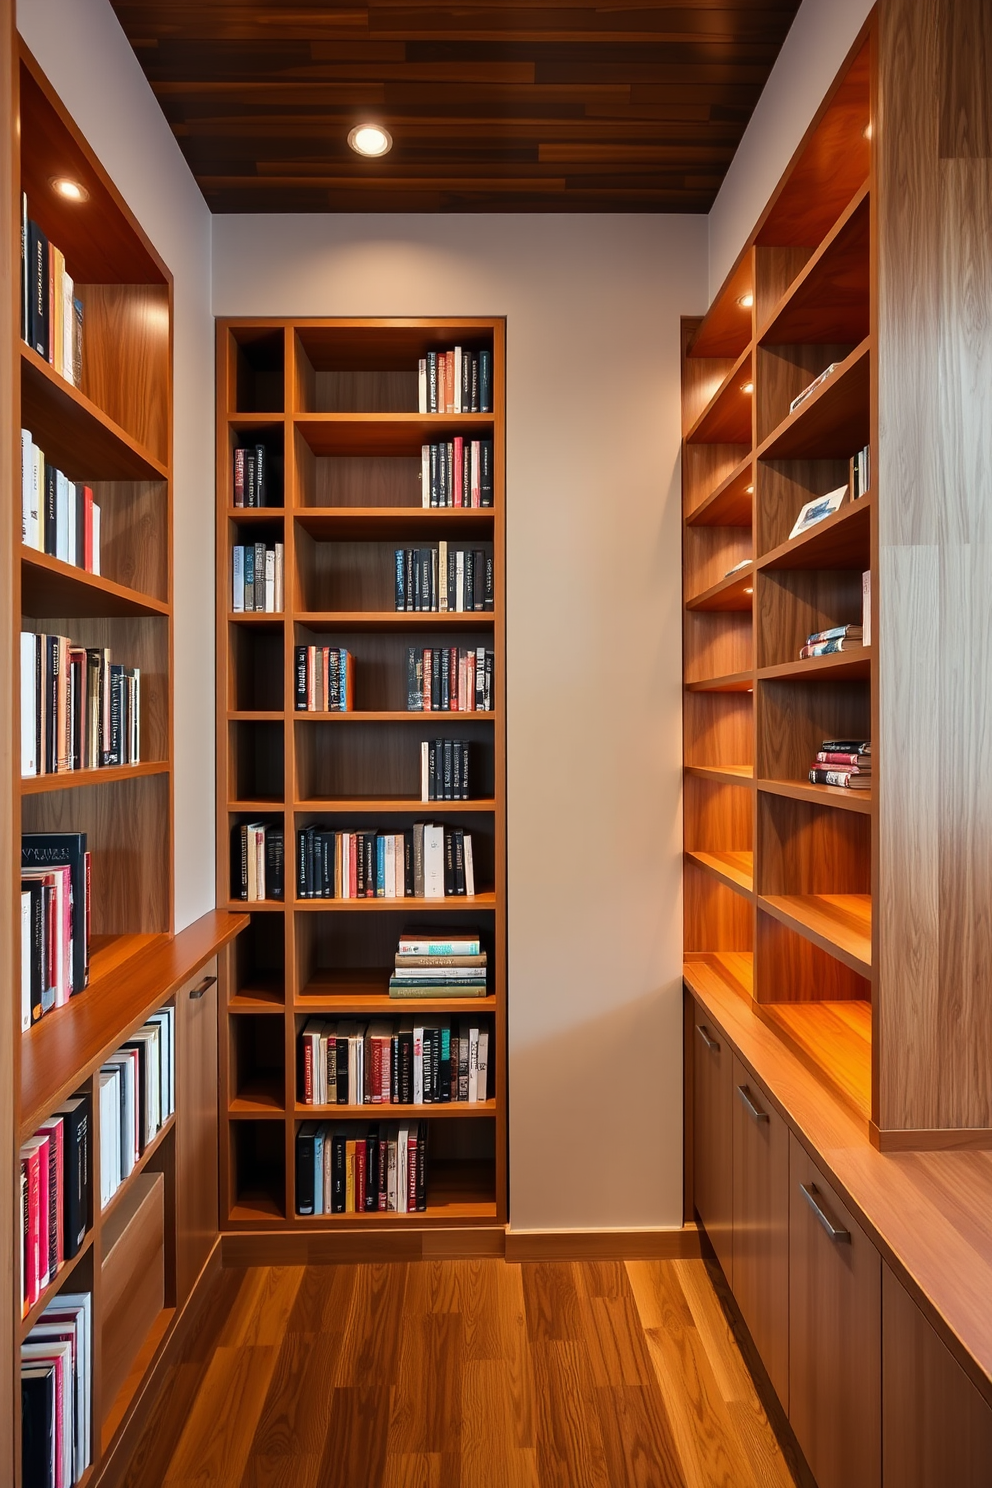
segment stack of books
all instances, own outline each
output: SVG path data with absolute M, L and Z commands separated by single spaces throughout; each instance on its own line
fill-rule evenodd
M 456 345 L 452 350 L 443 352 L 429 351 L 418 363 L 418 413 L 460 413 L 493 412 L 492 353 L 488 348 L 475 351 Z
M 862 625 L 842 625 L 810 634 L 800 652 L 800 659 L 807 659 L 826 655 L 863 649 L 865 644 Z
M 439 824 L 417 823 L 402 832 L 384 832 L 374 829 L 343 831 L 314 826 L 299 829 L 296 840 L 296 893 L 298 899 L 437 898 L 475 894 L 474 860 L 471 835 L 460 828 L 446 829 Z M 261 824 L 235 829 L 234 898 L 282 898 L 281 829 L 279 839 L 279 879 L 276 893 L 250 893 L 251 849 L 243 833 L 267 829 Z M 261 881 L 256 867 L 256 885 Z M 257 837 L 252 839 L 257 852 Z
M 871 741 L 845 739 L 823 741 L 809 773 L 810 783 L 849 789 L 869 789 L 871 785 Z
M 21 631 L 21 773 L 23 777 L 140 763 L 141 711 L 140 669 L 112 663 L 110 649 L 77 647 L 68 636 Z
M 62 1292 L 52 1300 L 21 1346 L 21 1403 L 22 1477 L 23 1488 L 71 1488 L 83 1478 L 92 1458 L 91 1429 L 92 1399 L 92 1294 L 88 1292 Z
M 29 216 L 27 196 L 22 194 L 21 253 L 21 338 L 50 364 L 57 374 L 76 387 L 82 387 L 83 333 L 83 302 L 75 293 L 73 280 L 66 271 L 64 255 Z
M 400 1020 L 308 1019 L 298 1044 L 299 1097 L 302 1104 L 315 1106 L 418 1105 L 486 1102 L 488 1086 L 489 1020 L 418 1016 Z
M 396 998 L 421 998 L 485 996 L 487 992 L 487 957 L 477 933 L 457 931 L 449 934 L 410 932 L 400 938 L 389 986 L 389 996 Z
M 21 1271 L 22 1316 L 26 1316 L 45 1288 L 53 1282 L 65 1263 L 78 1254 L 90 1224 L 90 1203 L 89 1096 L 74 1097 L 52 1115 L 20 1149 Z
M 282 613 L 284 606 L 284 545 L 278 541 L 270 549 L 261 542 L 253 544 L 234 545 L 232 557 L 232 609 L 234 613 Z
M 296 1136 L 295 1212 L 302 1215 L 343 1214 L 381 1211 L 403 1213 L 425 1212 L 427 1205 L 427 1123 L 422 1121 L 409 1124 L 381 1123 L 366 1126 L 358 1122 L 337 1126 L 310 1121 L 302 1123 Z
M 175 1110 L 175 1006 L 167 1005 L 151 1016 L 146 1023 L 101 1066 L 98 1075 L 100 1128 L 100 1172 L 101 1208 L 105 1208 L 126 1178 L 132 1173 L 142 1154 Z
M 95 503 L 92 487 L 83 483 L 71 481 L 46 458 L 40 447 L 35 444 L 29 430 L 21 429 L 22 542 L 27 546 L 96 575 L 101 573 L 100 557 L 101 508 Z
M 491 508 L 493 503 L 493 443 L 488 440 L 467 440 L 459 436 L 440 444 L 423 445 L 421 474 L 422 504 L 423 508 Z

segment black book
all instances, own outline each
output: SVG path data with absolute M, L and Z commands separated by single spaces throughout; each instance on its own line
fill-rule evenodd
M 422 651 L 410 646 L 407 650 L 407 711 L 422 711 L 423 700 L 422 695 Z
M 330 647 L 328 659 L 328 697 L 325 701 L 325 707 L 330 711 L 340 711 L 340 648 Z
M 138 1077 L 136 1095 L 138 1122 L 139 1151 L 143 1153 L 153 1133 L 149 1131 L 147 1119 L 148 1044 L 143 1040 L 126 1041 L 120 1048 L 138 1051 Z
M 70 871 L 72 943 L 71 989 L 73 994 L 81 992 L 88 983 L 89 963 L 87 936 L 87 878 L 86 869 L 87 835 L 80 832 L 62 832 L 58 833 L 22 833 L 21 867 L 26 868 L 68 866 Z
M 454 550 L 449 549 L 448 556 L 447 589 L 447 607 L 449 612 L 454 612 L 456 608 L 457 592 L 457 556 Z
M 440 1035 L 438 1070 L 438 1102 L 443 1103 L 450 1103 L 451 1097 L 451 1041 L 450 1029 L 446 1027 Z
M 57 470 L 50 462 L 45 461 L 44 470 L 45 491 L 44 496 L 44 552 L 50 556 L 57 556 Z
M 55 1479 L 52 1470 L 55 1459 L 56 1377 L 55 1365 L 39 1362 L 26 1365 L 21 1372 L 22 1446 L 22 1488 L 47 1488 Z
M 485 555 L 484 568 L 484 578 L 481 607 L 484 611 L 492 611 L 494 607 L 494 556 L 490 553 Z M 479 604 L 475 607 L 480 608 Z
M 355 847 L 356 869 L 356 897 L 365 897 L 365 852 L 364 841 L 365 835 L 362 831 L 355 834 L 356 840 Z
M 450 711 L 451 704 L 450 648 L 445 646 L 441 652 L 441 683 L 440 704 L 441 710 Z
M 43 967 L 45 950 L 44 937 L 44 904 L 43 885 L 35 880 L 23 880 L 20 889 L 30 894 L 30 1023 L 34 1023 L 42 1016 L 44 983 L 43 978 Z
M 479 366 L 479 359 L 478 354 L 473 354 L 471 358 L 471 412 L 480 412 Z
M 486 578 L 486 554 L 481 550 L 475 550 L 473 554 L 473 584 L 471 593 L 472 607 L 475 611 L 483 611 L 485 602 Z
M 70 1259 L 78 1253 L 91 1223 L 90 1098 L 86 1095 L 71 1098 L 55 1114 L 63 1120 L 63 1211 L 64 1247 L 66 1259 Z
M 266 551 L 264 542 L 256 542 L 254 556 L 254 611 L 259 612 L 265 612 L 265 581 Z
M 492 689 L 494 658 L 494 652 L 486 651 L 485 656 L 483 687 L 483 707 L 485 711 L 491 711 L 493 706 L 492 695 Z
M 110 667 L 109 691 L 110 699 L 110 739 L 104 739 L 101 757 L 103 766 L 119 766 L 122 762 L 122 728 L 121 687 L 124 669 L 122 665 L 112 663 Z
M 231 877 L 231 893 L 232 899 L 248 900 L 248 860 L 247 825 L 242 825 L 234 828 L 232 832 Z
M 470 747 L 468 741 L 461 741 L 460 745 L 462 758 L 461 767 L 461 794 L 460 799 L 465 800 L 470 799 L 469 776 L 469 755 Z
M 473 357 L 471 353 L 463 349 L 461 361 L 461 399 L 460 404 L 462 413 L 471 411 L 472 388 L 472 365 Z
M 413 1096 L 413 1036 L 411 1030 L 401 1030 L 398 1037 L 399 1047 L 398 1067 L 399 1071 L 398 1090 L 398 1104 L 412 1104 Z
M 407 612 L 413 612 L 415 608 L 414 591 L 415 550 L 407 548 L 404 552 L 404 583 L 405 603 L 404 607 Z
M 385 1210 L 387 1206 L 388 1184 L 388 1138 L 387 1127 L 381 1123 L 378 1129 L 377 1197 L 379 1209 Z
M 421 549 L 418 554 L 420 566 L 420 582 L 419 586 L 420 604 L 419 608 L 424 611 L 431 611 L 437 607 L 433 602 L 432 585 L 432 549 Z
M 399 1034 L 394 1032 L 391 1042 L 390 1076 L 391 1086 L 391 1103 L 395 1105 L 400 1103 L 399 1042 Z
M 438 413 L 438 384 L 437 353 L 430 350 L 427 354 L 427 413 Z
M 464 440 L 463 447 L 462 488 L 463 496 L 463 506 L 471 507 L 471 440 Z
M 364 843 L 365 887 L 365 897 L 375 898 L 376 889 L 376 858 L 377 852 L 376 845 L 377 835 L 374 831 L 365 835 Z
M 284 833 L 281 827 L 269 826 L 265 832 L 264 847 L 265 899 L 282 900 L 284 896 Z
M 317 835 L 320 843 L 321 883 L 321 897 L 329 899 L 334 897 L 334 872 L 336 833 L 331 830 L 324 830 Z
M 437 508 L 440 504 L 439 449 L 438 444 L 431 444 L 429 448 L 429 475 L 430 507 Z
M 21 281 L 20 332 L 22 341 L 29 342 L 30 296 L 29 288 L 30 278 L 29 252 L 28 239 L 29 235 L 27 195 L 22 191 L 21 202 L 20 263 Z
M 479 394 L 480 412 L 489 413 L 493 411 L 492 358 L 492 353 L 487 349 L 482 349 L 479 354 Z
M 254 451 L 255 469 L 254 467 L 255 506 L 262 507 L 267 506 L 267 468 L 268 464 L 266 447 L 261 444 L 256 444 Z
M 304 645 L 297 645 L 295 649 L 295 711 L 307 711 L 308 703 L 308 648 Z M 397 608 L 402 608 L 398 604 Z
M 464 556 L 463 601 L 463 607 L 465 611 L 471 611 L 473 607 L 475 576 L 475 550 L 466 550 Z
M 442 681 L 441 674 L 442 664 L 441 659 L 442 653 L 441 648 L 433 648 L 432 653 L 431 686 L 431 711 L 440 711 L 442 703 Z
M 426 1027 L 423 1031 L 422 1046 L 422 1099 L 424 1104 L 434 1104 L 433 1077 L 435 1058 L 434 1038 L 437 1030 Z
M 443 447 L 444 451 L 444 470 L 445 474 L 444 495 L 444 505 L 452 508 L 454 501 L 454 446 L 452 441 L 448 441 Z
M 422 571 L 419 549 L 412 550 L 413 562 L 412 590 L 413 596 L 413 611 L 420 613 L 424 607 L 421 583 Z
M 395 582 L 394 607 L 397 612 L 402 612 L 407 608 L 406 599 L 407 595 L 406 582 L 406 550 L 398 549 L 394 553 L 395 561 Z M 299 700 L 299 682 L 297 682 L 297 699 Z M 297 655 L 305 648 L 297 648 Z
M 454 892 L 456 896 L 465 896 L 466 888 L 464 842 L 464 830 L 456 828 L 452 833 L 454 841 Z
M 310 884 L 309 861 L 312 855 L 309 838 L 312 828 L 306 828 L 297 832 L 297 896 L 302 899 L 311 897 Z
M 420 1121 L 418 1125 L 415 1178 L 416 1212 L 425 1212 L 427 1207 L 427 1184 L 426 1184 L 428 1125 L 427 1121 Z
M 453 834 L 450 829 L 445 829 L 444 834 L 444 890 L 445 896 L 454 896 L 455 888 L 454 855 Z
M 453 748 L 455 741 L 446 738 L 443 742 L 443 795 L 438 797 L 447 801 L 454 800 L 453 781 Z
M 49 248 L 48 239 L 35 222 L 29 221 L 28 226 L 29 307 L 27 339 L 32 348 L 47 361 L 49 348 L 49 275 L 48 270 Z
M 348 1073 L 348 1043 L 346 1038 L 336 1037 L 334 1045 L 336 1068 L 336 1079 L 337 1103 L 346 1106 L 349 1102 Z
M 493 467 L 493 444 L 491 440 L 481 440 L 480 445 L 480 507 L 492 507 L 493 503 L 494 482 Z
M 366 1212 L 378 1210 L 379 1176 L 379 1139 L 378 1126 L 370 1127 L 366 1139 L 366 1171 L 365 1202 L 364 1207 Z
M 314 1215 L 314 1179 L 315 1139 L 318 1129 L 318 1122 L 309 1121 L 301 1124 L 296 1139 L 296 1163 L 295 1184 L 296 1212 L 301 1215 Z
M 463 754 L 461 741 L 454 740 L 452 744 L 452 800 L 459 800 L 463 798 L 462 789 L 462 778 Z
M 345 1134 L 339 1131 L 331 1135 L 331 1213 L 346 1213 L 346 1175 L 347 1139 Z
M 256 462 L 254 450 L 246 449 L 244 459 L 244 504 L 247 509 L 257 506 L 256 487 Z
M 406 828 L 403 835 L 404 847 L 404 897 L 414 897 L 414 879 L 413 828 Z

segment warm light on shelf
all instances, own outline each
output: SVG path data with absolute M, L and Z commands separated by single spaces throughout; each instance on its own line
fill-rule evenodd
M 83 203 L 89 199 L 89 191 L 77 181 L 68 177 L 52 177 L 50 183 L 54 191 L 66 200 L 78 203 Z
M 754 390 L 754 385 L 752 380 L 741 384 L 741 391 L 748 395 L 752 394 Z
M 372 123 L 364 123 L 354 127 L 348 134 L 348 143 L 355 152 L 367 157 L 379 157 L 385 155 L 392 147 L 392 137 L 383 126 Z
M 871 140 L 873 129 L 872 124 L 870 121 L 865 127 L 863 131 L 863 137 L 867 140 Z
M 753 586 L 748 586 L 743 589 L 744 594 L 748 595 L 752 595 L 754 591 L 753 590 Z
M 738 298 L 737 304 L 743 309 L 747 310 L 751 309 L 754 303 L 754 298 L 753 293 L 747 292 Z
M 745 494 L 754 494 L 754 484 L 750 484 L 745 487 Z

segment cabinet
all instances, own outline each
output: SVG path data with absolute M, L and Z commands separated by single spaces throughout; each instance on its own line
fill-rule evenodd
M 217 1003 L 218 962 L 216 957 L 177 993 L 177 1095 L 183 1118 L 178 1134 L 177 1251 L 177 1288 L 180 1305 L 190 1293 L 218 1235 L 218 1131 L 219 1125 Z
M 820 1488 L 879 1488 L 881 1477 L 881 1262 L 878 1252 L 794 1136 L 790 1136 L 789 1319 L 789 1420 Z
M 760 1086 L 752 1079 L 739 1059 L 732 1055 L 733 1243 L 733 1283 L 737 1301 L 776 1393 L 786 1410 L 789 1402 L 789 1130 Z
M 693 1045 L 693 1182 L 694 1204 L 728 1280 L 733 1281 L 733 1199 L 732 1094 L 733 1054 L 723 1036 L 709 1027 L 700 1015 L 694 1018 Z
M 958 1365 L 891 1270 L 882 1265 L 882 1479 L 884 1488 L 937 1488 L 946 1483 L 957 1488 L 985 1488 L 992 1479 L 992 1410 Z

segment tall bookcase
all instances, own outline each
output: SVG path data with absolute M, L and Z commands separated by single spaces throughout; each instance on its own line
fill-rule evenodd
M 26 49 L 17 40 L 5 5 L 4 139 L 12 145 L 4 161 L 5 278 L 3 428 L 7 477 L 0 487 L 5 532 L 2 712 L 4 719 L 4 930 L 0 938 L 6 1006 L 3 1022 L 2 1214 L 4 1270 L 0 1478 L 20 1483 L 20 1346 L 48 1304 L 62 1291 L 90 1293 L 93 1316 L 91 1462 L 81 1481 L 94 1484 L 119 1463 L 153 1371 L 166 1355 L 218 1239 L 216 1189 L 203 1162 L 203 1138 L 215 1146 L 217 1115 L 209 1100 L 216 1086 L 215 1005 L 213 957 L 247 920 L 213 912 L 174 935 L 173 867 L 172 277 Z M 19 631 L 66 634 L 78 645 L 110 648 L 114 661 L 142 669 L 140 764 L 21 777 Z M 20 873 L 22 831 L 85 831 L 92 862 L 90 975 L 87 988 L 21 1033 Z M 91 1212 L 83 1244 L 23 1317 L 18 1149 L 67 1098 L 89 1094 Z M 176 1004 L 176 1109 L 109 1202 L 101 1208 L 98 1068 L 150 1015 L 168 1002 Z M 19 337 L 21 192 L 27 192 L 29 215 L 62 253 L 84 311 L 81 386 L 73 386 Z M 89 483 L 102 512 L 101 575 L 95 575 L 21 543 L 21 427 L 70 480 Z M 127 1288 L 141 1282 L 140 1254 L 159 1258 L 164 1302 L 152 1318 Z M 83 199 L 70 202 L 53 188 L 59 177 L 78 183 Z M 163 1196 L 156 1206 L 141 1203 L 152 1188 Z
M 878 646 L 802 661 L 798 659 L 808 633 L 862 620 L 862 573 L 877 570 L 876 475 L 868 492 L 793 539 L 789 536 L 803 504 L 848 482 L 849 459 L 867 443 L 877 465 L 877 358 L 874 238 L 877 206 L 872 141 L 875 32 L 869 26 L 826 101 L 747 245 L 703 320 L 683 326 L 684 785 L 685 947 L 689 963 L 702 955 L 868 1125 L 877 1117 L 873 1077 L 874 974 L 872 900 L 877 882 L 877 749 L 873 790 L 853 791 L 809 784 L 808 769 L 823 739 L 874 737 Z M 792 413 L 789 403 L 832 363 L 836 370 Z
M 240 938 L 221 1026 L 222 1101 L 221 1223 L 229 1232 L 276 1231 L 314 1238 L 353 1229 L 502 1226 L 506 1220 L 504 542 L 504 323 L 498 319 L 226 319 L 217 328 L 217 612 L 218 904 L 251 909 L 251 928 Z M 388 997 L 388 979 L 399 936 L 404 927 L 477 926 L 490 961 L 487 998 L 416 1003 L 424 1014 L 482 1014 L 490 1025 L 490 1099 L 481 1105 L 313 1107 L 299 1103 L 298 1038 L 309 1016 L 400 1019 L 416 1009 Z M 472 831 L 477 892 L 473 898 L 310 900 L 295 897 L 295 833 L 308 825 L 399 833 L 417 821 L 445 822 Z M 430 1128 L 427 1213 L 299 1216 L 294 1211 L 295 1138 L 302 1120 L 427 1120 Z M 494 609 L 485 613 L 395 613 L 394 548 L 434 546 L 440 540 L 493 553 Z M 491 648 L 496 656 L 492 712 L 407 712 L 406 648 L 446 646 Z M 421 446 L 457 436 L 494 441 L 493 507 L 424 509 L 420 484 Z M 493 352 L 493 413 L 418 415 L 417 359 L 456 345 Z M 283 827 L 286 863 L 284 901 L 246 904 L 231 898 L 231 833 L 252 818 Z M 344 646 L 356 657 L 355 708 L 347 713 L 294 713 L 294 657 L 296 644 Z M 284 543 L 285 609 L 283 614 L 232 613 L 232 550 L 237 543 Z M 440 735 L 468 739 L 472 751 L 474 800 L 420 803 L 420 743 Z M 233 452 L 238 445 L 262 443 L 269 454 L 269 505 L 251 510 L 233 507 Z

